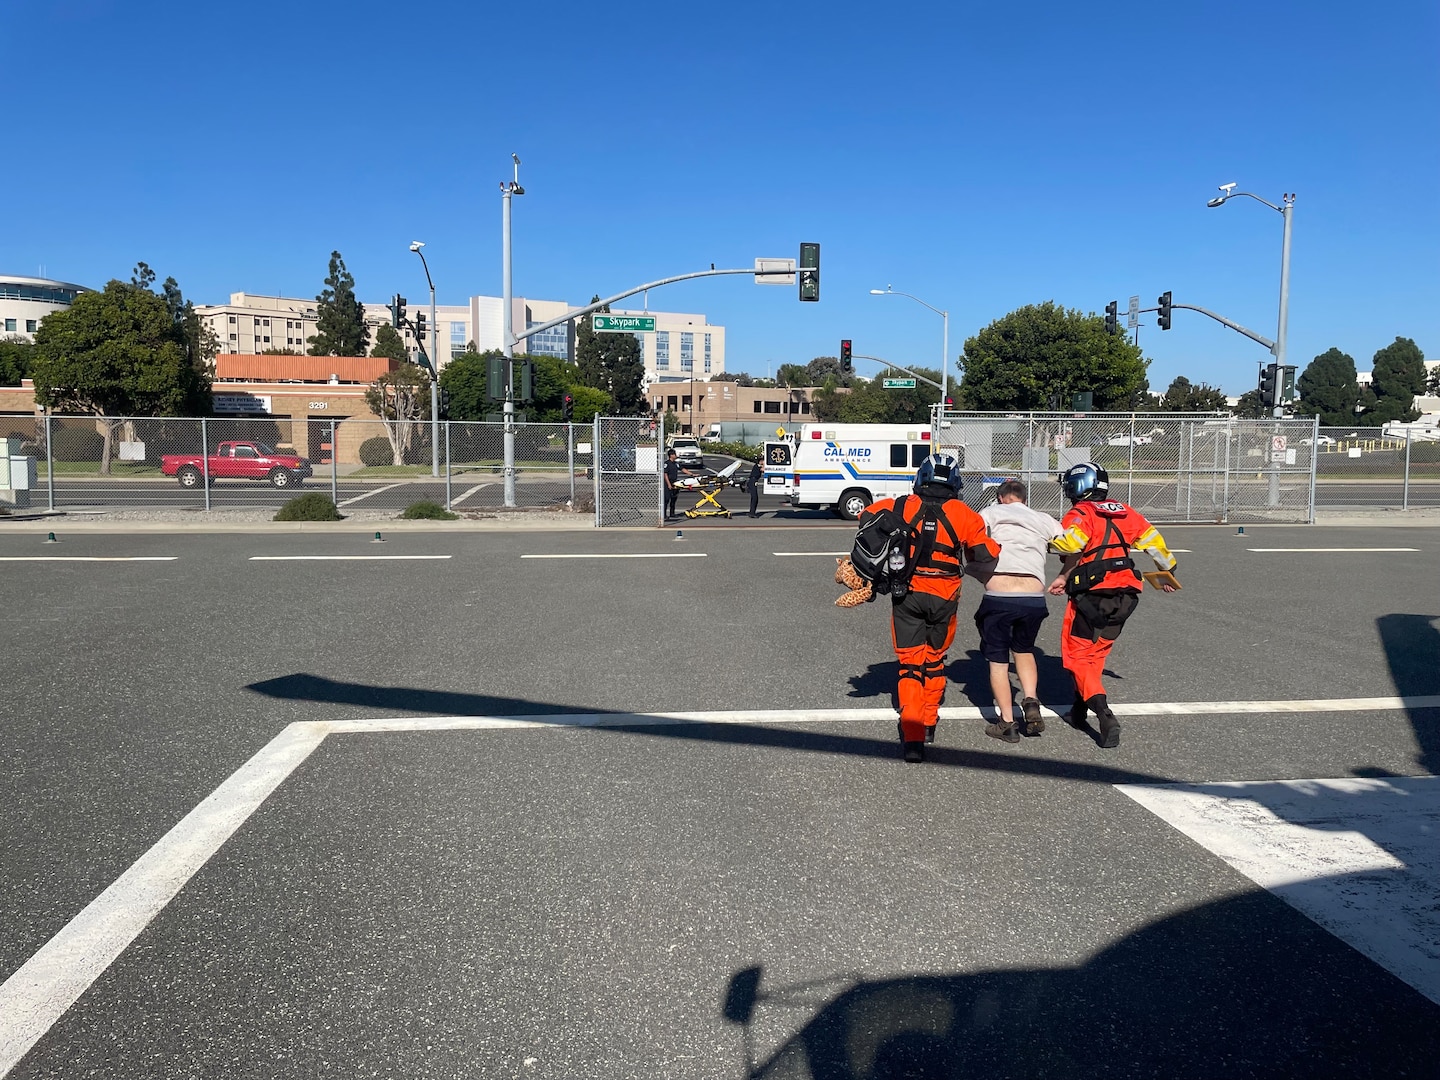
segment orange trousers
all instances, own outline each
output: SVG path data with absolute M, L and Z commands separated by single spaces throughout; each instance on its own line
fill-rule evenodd
M 925 592 L 913 591 L 892 607 L 892 641 L 899 664 L 898 695 L 902 741 L 919 742 L 925 740 L 925 729 L 936 724 L 946 685 L 945 667 L 948 650 L 955 635 L 957 600 L 944 598 Z
M 1077 697 L 1087 700 L 1096 695 L 1106 693 L 1101 678 L 1106 660 L 1115 642 L 1104 637 L 1093 640 L 1087 636 L 1073 636 L 1072 631 L 1076 613 L 1074 603 L 1070 602 L 1066 606 L 1061 629 L 1061 657 L 1064 668 L 1070 672 L 1075 681 Z

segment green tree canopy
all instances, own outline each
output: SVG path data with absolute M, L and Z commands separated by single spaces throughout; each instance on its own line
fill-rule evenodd
M 371 356 L 388 358 L 401 362 L 412 362 L 407 348 L 399 332 L 392 325 L 384 324 L 379 329 L 376 334 L 374 347 L 371 352 Z
M 1391 421 L 1412 422 L 1421 414 L 1412 401 L 1416 395 L 1425 393 L 1426 379 L 1423 353 L 1412 339 L 1397 337 L 1394 342 L 1375 353 L 1371 388 L 1364 398 L 1366 409 L 1358 422 L 1367 426 L 1380 426 Z
M 1249 391 L 1239 397 L 1234 413 L 1237 418 L 1246 419 L 1257 419 L 1269 417 L 1271 413 L 1271 409 L 1265 407 L 1262 400 L 1260 390 L 1256 388 Z
M 23 378 L 29 377 L 34 348 L 33 344 L 19 337 L 0 340 L 0 385 L 11 386 L 19 386 Z
M 515 361 L 530 361 L 533 369 L 534 402 L 525 410 L 538 422 L 561 422 L 563 417 L 563 395 L 569 391 L 574 399 L 574 422 L 587 422 L 596 415 L 614 411 L 608 393 L 582 385 L 578 366 L 556 357 L 533 355 L 515 356 Z M 481 354 L 472 350 L 454 357 L 440 374 L 440 387 L 447 393 L 449 418 L 455 420 L 478 421 L 501 410 L 501 404 L 487 400 L 488 361 L 503 355 L 498 349 Z
M 618 415 L 641 415 L 649 413 L 641 386 L 644 374 L 644 364 L 638 339 L 631 333 L 597 333 L 593 328 L 593 316 L 587 315 L 579 319 L 576 342 L 576 360 L 582 385 L 605 391 L 609 396 Z M 605 312 L 610 310 L 607 304 L 598 311 Z
M 904 372 L 892 369 L 871 380 L 854 380 L 848 393 L 839 392 L 833 375 L 815 394 L 811 409 L 819 422 L 914 424 L 920 426 L 929 426 L 931 407 L 939 401 L 939 389 L 918 380 L 915 389 L 885 389 L 882 382 L 885 377 L 910 377 Z M 915 368 L 916 373 L 939 383 L 941 374 L 937 369 Z
M 1177 376 L 1172 382 L 1166 392 L 1153 402 L 1155 407 L 1163 411 L 1192 412 L 1211 412 L 1224 410 L 1227 405 L 1226 397 L 1221 390 L 1204 383 L 1197 386 L 1192 384 L 1186 376 Z
M 1316 356 L 1300 375 L 1297 381 L 1299 397 L 1295 410 L 1296 416 L 1318 416 L 1322 425 L 1342 426 L 1356 424 L 1356 408 L 1361 398 L 1354 359 L 1334 347 Z
M 414 363 L 406 362 L 394 370 L 382 374 L 367 388 L 365 396 L 367 404 L 382 419 L 391 445 L 394 465 L 404 464 L 421 422 L 430 417 L 429 398 L 430 380 L 428 371 Z
M 981 410 L 1040 410 L 1068 407 L 1074 393 L 1090 391 L 1096 410 L 1130 409 L 1137 390 L 1145 383 L 1148 361 L 1124 335 L 1106 333 L 1102 316 L 1066 309 L 1048 301 L 1016 309 L 965 341 L 964 372 L 959 398 L 964 407 Z
M 317 297 L 317 333 L 309 339 L 309 356 L 366 356 L 369 344 L 369 332 L 364 320 L 364 308 L 356 299 L 353 276 L 348 272 L 340 252 L 332 251 L 329 264 L 329 273 L 324 283 L 326 287 Z

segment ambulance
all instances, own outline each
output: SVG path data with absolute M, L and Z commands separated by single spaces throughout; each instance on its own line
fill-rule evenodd
M 920 425 L 880 424 L 809 423 L 802 426 L 794 451 L 790 482 L 790 503 L 797 508 L 830 509 L 840 517 L 855 520 L 866 507 L 878 499 L 911 494 L 917 468 L 932 451 L 932 430 Z

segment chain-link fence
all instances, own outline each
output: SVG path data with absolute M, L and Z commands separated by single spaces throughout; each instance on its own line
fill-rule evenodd
M 663 454 L 658 426 L 649 419 L 596 417 L 585 459 L 592 483 L 596 526 L 664 524 Z
M 1440 440 L 1420 437 L 1387 435 L 1380 429 L 1323 427 L 1315 434 L 1316 488 L 1317 507 L 1329 510 L 1360 509 L 1381 506 L 1403 509 L 1440 506 Z
M 940 419 L 934 434 L 935 445 L 959 454 L 966 473 L 966 497 L 979 507 L 992 499 L 992 487 L 1008 476 L 1021 476 L 1031 487 L 1030 504 L 1057 517 L 1066 507 L 1056 476 L 1074 463 L 1091 460 L 1108 470 L 1111 493 L 1157 522 L 1312 521 L 1312 447 L 1314 424 L 1311 420 L 1237 420 L 1232 418 L 1165 414 L 1055 414 L 991 415 L 950 413 Z

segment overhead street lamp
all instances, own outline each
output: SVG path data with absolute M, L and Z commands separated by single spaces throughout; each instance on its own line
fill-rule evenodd
M 1286 347 L 1289 295 L 1289 275 L 1294 193 L 1285 193 L 1282 197 L 1282 205 L 1278 206 L 1261 197 L 1248 192 L 1235 191 L 1236 182 L 1219 186 L 1222 194 L 1207 201 L 1207 207 L 1219 207 L 1233 197 L 1248 197 L 1280 213 L 1283 219 L 1280 290 L 1277 332 L 1273 353 L 1278 366 L 1282 369 L 1286 366 Z M 1280 416 L 1283 412 L 1283 405 L 1277 402 L 1274 408 L 1274 416 Z
M 887 284 L 886 290 L 873 289 L 869 291 L 873 295 L 895 295 L 907 297 L 941 316 L 943 321 L 941 384 L 942 388 L 941 397 L 941 407 L 943 415 L 946 400 L 950 395 L 948 377 L 948 312 L 939 309 L 908 293 L 893 290 L 893 286 Z
M 422 248 L 426 245 L 419 241 L 413 241 L 408 249 L 420 256 L 426 276 L 430 294 L 430 326 L 431 346 L 429 351 L 431 375 L 430 386 L 432 421 L 432 477 L 439 477 L 439 432 L 438 409 L 438 363 L 436 356 L 439 329 L 436 319 L 436 296 L 435 289 Z M 422 354 L 425 350 L 422 343 Z

